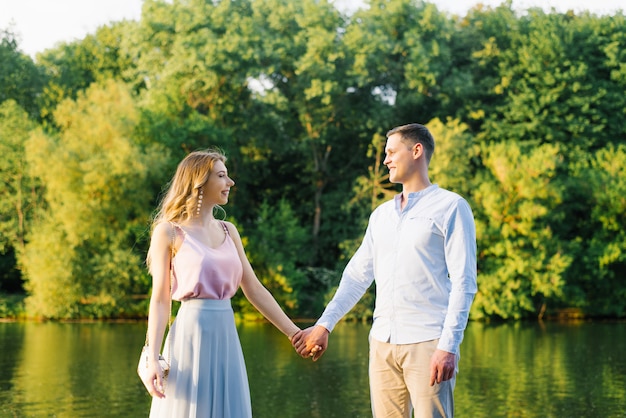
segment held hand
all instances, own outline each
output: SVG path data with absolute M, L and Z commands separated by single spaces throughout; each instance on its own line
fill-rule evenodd
M 306 328 L 308 329 L 301 330 L 296 333 L 291 338 L 291 344 L 296 352 L 303 357 L 309 357 L 309 352 L 304 353 L 303 349 L 304 350 L 306 346 L 306 341 L 308 337 L 311 332 L 311 328 Z M 302 354 L 300 353 L 302 350 Z
M 442 350 L 437 349 L 431 358 L 430 373 L 430 386 L 434 386 L 435 383 L 439 384 L 444 381 L 451 379 L 454 375 L 456 367 L 456 355 Z
M 317 361 L 322 356 L 328 345 L 328 339 L 329 331 L 322 326 L 318 325 L 302 330 L 302 333 L 292 340 L 292 344 L 299 355 L 304 358 L 311 357 L 313 361 Z
M 322 347 L 318 345 L 313 345 L 310 341 L 311 332 L 313 331 L 314 327 L 309 327 L 297 335 L 292 339 L 292 345 L 298 354 L 304 358 L 311 357 L 316 359 L 321 355 Z
M 299 339 L 301 336 L 303 332 L 303 330 L 298 329 L 298 331 L 293 334 L 290 338 L 289 336 L 290 343 L 291 341 L 292 346 L 294 345 L 294 341 Z

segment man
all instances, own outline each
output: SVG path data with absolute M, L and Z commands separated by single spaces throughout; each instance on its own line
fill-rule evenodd
M 293 343 L 299 355 L 317 360 L 327 348 L 329 334 L 337 323 L 360 299 L 372 282 L 376 281 L 376 304 L 370 338 L 369 378 L 373 417 L 410 417 L 413 409 L 416 417 L 453 417 L 453 393 L 461 343 L 476 289 L 476 244 L 474 219 L 468 203 L 460 196 L 431 183 L 428 176 L 428 166 L 434 150 L 434 140 L 427 128 L 419 123 L 395 127 L 387 133 L 385 165 L 389 168 L 390 182 L 402 184 L 402 193 L 381 205 L 371 214 L 363 242 L 344 270 L 337 292 L 315 325 L 304 332 Z

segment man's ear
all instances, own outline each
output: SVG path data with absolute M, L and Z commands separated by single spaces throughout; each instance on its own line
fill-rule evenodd
M 416 159 L 417 159 L 424 154 L 424 145 L 418 142 L 413 146 L 412 152 L 413 150 L 413 158 Z

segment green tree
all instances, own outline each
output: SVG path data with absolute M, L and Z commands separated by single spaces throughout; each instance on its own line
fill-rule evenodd
M 598 270 L 593 281 L 601 279 L 601 285 L 594 283 L 591 287 L 589 304 L 589 310 L 602 315 L 616 315 L 622 317 L 626 314 L 626 287 L 622 285 L 626 267 L 626 201 L 626 146 L 621 144 L 617 146 L 610 145 L 597 152 L 589 174 L 593 203 L 591 214 L 591 219 L 599 226 L 590 243 L 588 260 L 591 266 L 597 266 Z
M 24 265 L 27 273 L 27 288 L 30 293 L 27 303 L 30 314 L 53 318 L 66 318 L 84 316 L 103 317 L 124 315 L 129 306 L 129 296 L 140 291 L 145 291 L 147 279 L 141 255 L 132 251 L 136 228 L 147 229 L 151 195 L 146 187 L 146 179 L 163 166 L 165 153 L 156 149 L 143 150 L 133 143 L 132 136 L 139 114 L 131 96 L 124 85 L 110 81 L 100 85 L 95 84 L 75 100 L 64 100 L 55 111 L 55 123 L 62 128 L 58 136 L 48 135 L 41 131 L 32 135 L 27 144 L 27 157 L 32 172 L 45 186 L 46 210 L 40 220 L 33 225 L 26 248 Z
M 259 57 L 257 71 L 251 77 L 261 83 L 262 89 L 254 98 L 269 108 L 281 121 L 276 135 L 281 141 L 271 150 L 294 162 L 283 168 L 295 180 L 298 187 L 291 187 L 289 199 L 297 204 L 299 217 L 311 225 L 312 265 L 327 265 L 328 251 L 337 246 L 337 223 L 333 218 L 336 214 L 324 208 L 341 206 L 341 200 L 350 186 L 354 171 L 365 171 L 365 162 L 362 158 L 366 145 L 362 120 L 368 112 L 358 113 L 367 108 L 358 99 L 364 97 L 356 90 L 348 71 L 351 59 L 344 45 L 342 36 L 344 21 L 340 13 L 327 2 L 272 0 L 253 2 L 255 27 L 260 35 L 258 42 Z M 348 126 L 353 126 L 360 130 L 351 132 Z
M 287 201 L 283 199 L 274 205 L 265 201 L 261 206 L 256 227 L 247 234 L 247 253 L 256 273 L 261 281 L 270 291 L 285 310 L 292 315 L 298 310 L 302 298 L 307 299 L 308 295 L 301 293 L 305 285 L 304 275 L 300 268 L 308 259 L 308 231 L 300 225 Z M 243 308 L 244 312 L 251 309 Z
M 145 128 L 146 138 L 171 140 L 173 152 L 187 151 L 202 145 L 218 145 L 229 153 L 229 168 L 237 183 L 232 199 L 232 213 L 248 230 L 253 229 L 261 203 L 266 199 L 273 202 L 288 197 L 299 219 L 312 225 L 311 240 L 321 239 L 323 248 L 336 247 L 338 230 L 333 225 L 338 212 L 330 212 L 326 227 L 323 222 L 322 207 L 339 205 L 341 198 L 350 188 L 355 169 L 365 171 L 362 149 L 366 120 L 361 111 L 368 108 L 362 96 L 351 92 L 349 78 L 345 76 L 346 60 L 341 41 L 343 20 L 328 3 L 272 1 L 242 1 L 171 3 L 152 1 L 144 3 L 144 16 L 135 35 L 135 48 L 127 53 L 138 58 L 134 81 L 145 80 L 146 89 L 142 93 L 142 102 L 150 112 L 150 124 Z M 344 124 L 360 127 L 358 134 Z
M 589 217 L 597 205 L 588 179 L 599 167 L 581 170 L 595 150 L 606 148 L 607 144 L 620 143 L 624 130 L 624 120 L 615 116 L 624 113 L 624 55 L 620 46 L 625 46 L 624 17 L 620 12 L 613 16 L 599 17 L 585 13 L 580 15 L 551 13 L 547 14 L 536 8 L 516 20 L 515 31 L 509 31 L 507 43 L 496 41 L 499 79 L 493 91 L 505 99 L 485 109 L 485 122 L 476 137 L 478 141 L 490 143 L 509 139 L 520 143 L 560 145 L 563 161 L 557 169 L 554 184 L 560 184 L 560 204 L 552 208 L 547 217 L 553 236 L 561 242 L 561 247 L 572 261 L 571 266 L 562 275 L 564 297 L 551 302 L 561 307 L 575 306 L 583 308 L 588 312 L 620 312 L 619 303 L 610 310 L 594 296 L 607 292 L 593 290 L 613 286 L 610 270 L 615 268 L 593 262 L 582 264 L 581 260 L 591 257 L 595 260 L 597 255 L 590 256 L 588 243 L 606 232 L 606 226 L 599 222 L 590 222 Z M 614 290 L 619 293 L 619 285 Z
M 42 69 L 35 64 L 30 57 L 20 52 L 18 48 L 18 44 L 14 33 L 8 30 L 0 30 L 0 103 L 10 99 L 14 100 L 33 118 L 39 117 L 39 108 L 37 104 L 37 99 L 42 89 L 45 82 L 45 78 Z
M 12 99 L 0 104 L 0 153 L 3 157 L 0 161 L 0 175 L 2 179 L 0 183 L 0 252 L 6 250 L 7 247 L 13 247 L 19 252 L 23 250 L 29 221 L 33 216 L 34 209 L 37 204 L 36 182 L 28 174 L 24 145 L 31 131 L 37 125 L 29 118 L 27 113 Z
M 440 79 L 440 85 L 443 108 L 442 114 L 458 118 L 469 126 L 475 134 L 480 132 L 484 121 L 506 102 L 506 97 L 500 85 L 502 77 L 500 73 L 503 58 L 518 34 L 519 20 L 509 1 L 495 8 L 486 7 L 480 4 L 469 10 L 466 16 L 458 20 L 450 38 L 449 66 Z
M 346 31 L 345 41 L 349 49 L 355 56 L 350 72 L 357 79 L 357 86 L 366 90 L 386 107 L 376 109 L 385 118 L 379 121 L 388 129 L 393 126 L 410 122 L 424 123 L 435 117 L 446 117 L 439 112 L 450 99 L 449 95 L 440 88 L 444 82 L 450 83 L 455 76 L 451 68 L 454 58 L 451 54 L 450 39 L 454 31 L 454 21 L 448 18 L 446 14 L 438 11 L 434 4 L 421 1 L 407 0 L 370 0 L 368 8 L 355 13 Z
M 558 146 L 546 145 L 536 147 L 519 145 L 511 141 L 482 147 L 481 154 L 487 173 L 479 177 L 474 199 L 480 210 L 476 212 L 477 235 L 479 258 L 478 291 L 472 309 L 475 318 L 495 316 L 502 318 L 520 318 L 531 315 L 541 317 L 550 304 L 560 301 L 565 283 L 563 274 L 572 261 L 571 256 L 563 252 L 563 245 L 553 233 L 549 221 L 549 213 L 560 203 L 562 191 L 554 180 L 561 159 Z
M 354 206 L 359 206 L 361 210 L 360 218 L 364 220 L 362 226 L 366 226 L 369 216 L 373 210 L 383 202 L 392 198 L 398 191 L 394 185 L 388 182 L 389 176 L 387 169 L 383 164 L 385 157 L 385 153 L 386 137 L 379 134 L 374 134 L 370 145 L 368 148 L 367 157 L 374 160 L 368 168 L 367 174 L 356 178 L 353 190 L 354 196 L 343 206 L 344 210 L 351 210 Z
M 594 315 L 625 315 L 622 304 L 624 267 L 620 192 L 626 101 L 626 27 L 623 13 L 606 16 L 529 10 L 519 15 L 508 1 L 494 8 L 477 5 L 463 17 L 449 16 L 427 2 L 411 0 L 373 0 L 351 16 L 340 14 L 329 1 L 254 0 L 186 1 L 145 0 L 141 22 L 117 22 L 73 43 L 63 44 L 38 56 L 38 65 L 18 52 L 13 34 L 3 32 L 0 53 L 0 102 L 11 98 L 32 117 L 44 116 L 44 128 L 31 138 L 26 160 L 37 182 L 22 185 L 26 191 L 45 184 L 45 193 L 1 195 L 2 227 L 21 237 L 27 250 L 23 255 L 7 243 L 4 262 L 23 264 L 33 293 L 30 306 L 69 306 L 72 312 L 45 311 L 48 316 L 104 315 L 126 309 L 112 303 L 123 284 L 105 280 L 126 265 L 137 280 L 125 292 L 145 292 L 149 288 L 144 269 L 135 274 L 145 251 L 147 214 L 156 206 L 162 187 L 186 152 L 217 145 L 229 156 L 229 172 L 236 180 L 228 210 L 250 241 L 249 253 L 267 284 L 289 308 L 307 315 L 318 315 L 325 295 L 339 281 L 339 272 L 357 247 L 372 208 L 395 192 L 382 165 L 385 132 L 394 125 L 427 121 L 438 145 L 430 168 L 433 181 L 469 199 L 478 225 L 480 284 L 473 317 L 517 318 L 574 306 Z M 5 132 L 16 132 L 1 143 L 7 156 L 3 172 L 16 173 L 20 142 L 29 129 L 18 108 L 3 104 Z M 295 253 L 260 243 L 272 236 L 310 250 Z M 105 130 L 122 142 L 119 162 L 103 140 Z M 26 207 L 23 232 L 17 234 L 20 217 L 7 216 L 20 198 Z M 55 244 L 67 250 L 65 264 L 46 255 Z M 112 79 L 126 82 L 133 94 L 113 95 Z M 369 317 L 370 299 L 354 315 Z M 15 175 L 10 174 L 2 187 L 16 188 Z M 44 197 L 46 206 L 40 214 L 31 211 Z M 113 209 L 113 193 L 126 202 Z M 120 100 L 117 114 L 107 103 Z M 281 221 L 289 230 L 272 231 Z M 107 233 L 95 224 L 112 225 Z M 15 239 L 3 234 L 4 243 Z
M 0 196 L 0 256 L 3 266 L 0 278 L 0 289 L 16 291 L 20 290 L 22 285 L 21 275 L 17 264 L 17 260 L 24 250 L 28 231 L 39 203 L 37 182 L 29 175 L 26 160 L 24 145 L 30 133 L 36 126 L 25 111 L 13 100 L 8 100 L 0 104 L 0 154 L 2 158 L 0 162 Z
M 435 152 L 429 167 L 429 173 L 432 181 L 442 187 L 460 194 L 467 199 L 471 197 L 474 187 L 474 183 L 479 147 L 474 143 L 472 135 L 468 131 L 468 126 L 457 120 L 448 119 L 445 124 L 438 119 L 433 119 L 426 125 L 435 139 Z
M 140 130 L 141 142 L 146 143 L 157 143 L 166 145 L 172 151 L 171 166 L 175 165 L 184 155 L 193 150 L 215 146 L 224 150 L 229 157 L 229 172 L 236 179 L 238 186 L 231 197 L 231 213 L 241 222 L 247 212 L 238 208 L 247 207 L 246 179 L 263 178 L 254 167 L 266 158 L 258 158 L 256 138 L 263 136 L 255 122 L 263 121 L 263 126 L 269 124 L 258 109 L 252 109 L 246 73 L 252 59 L 250 49 L 246 44 L 251 26 L 248 20 L 250 12 L 246 1 L 207 2 L 203 1 L 169 3 L 161 1 L 149 0 L 144 3 L 142 20 L 129 34 L 123 44 L 125 53 L 136 61 L 136 65 L 128 70 L 129 80 L 139 89 L 143 115 Z M 254 155 L 249 161 L 244 157 L 248 154 Z M 239 200 L 243 201 L 241 205 L 235 204 Z
M 504 138 L 541 143 L 556 143 L 567 144 L 566 157 L 580 148 L 584 152 L 600 148 L 619 137 L 624 131 L 626 121 L 609 122 L 615 113 L 623 113 L 626 102 L 621 92 L 624 88 L 624 80 L 621 76 L 624 54 L 615 49 L 625 45 L 626 37 L 624 15 L 618 14 L 610 17 L 600 18 L 587 14 L 576 16 L 571 14 L 545 13 L 538 9 L 531 9 L 527 15 L 519 18 L 518 31 L 510 46 L 500 54 L 500 82 L 494 89 L 506 96 L 506 101 L 498 106 L 487 118 L 481 138 L 491 140 Z
M 567 290 L 569 306 L 579 307 L 586 314 L 601 316 L 614 316 L 623 317 L 626 313 L 626 288 L 623 284 L 623 278 L 626 271 L 626 235 L 625 231 L 626 219 L 626 174 L 624 169 L 626 161 L 626 147 L 610 145 L 603 149 L 599 150 L 586 161 L 580 162 L 580 168 L 577 172 L 577 183 L 582 185 L 582 193 L 584 197 L 583 207 L 589 211 L 581 216 L 588 227 L 577 229 L 578 236 L 573 239 L 569 252 L 573 255 L 574 260 L 568 272 Z
M 47 75 L 47 82 L 38 101 L 42 109 L 41 116 L 49 122 L 53 122 L 53 113 L 57 105 L 66 98 L 75 99 L 78 93 L 86 89 L 93 83 L 113 79 L 128 81 L 127 75 L 132 74 L 133 60 L 127 53 L 123 41 L 127 33 L 132 33 L 137 23 L 130 21 L 122 21 L 98 28 L 94 34 L 88 34 L 82 39 L 77 41 L 62 43 L 37 55 L 38 63 L 44 68 Z

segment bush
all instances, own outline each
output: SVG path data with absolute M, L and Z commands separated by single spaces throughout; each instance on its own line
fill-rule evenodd
M 0 318 L 5 319 L 17 319 L 25 317 L 25 309 L 24 300 L 27 295 L 21 294 L 8 294 L 0 293 Z

